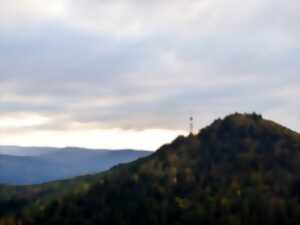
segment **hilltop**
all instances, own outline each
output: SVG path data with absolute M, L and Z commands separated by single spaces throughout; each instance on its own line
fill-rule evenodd
M 163 146 L 153 154 L 128 164 L 117 166 L 105 173 L 95 176 L 94 183 L 80 193 L 63 195 L 66 197 L 53 198 L 44 208 L 27 211 L 20 218 L 24 224 L 36 225 L 51 224 L 81 225 L 112 224 L 119 225 L 182 224 L 230 225 L 247 224 L 264 224 L 271 225 L 300 224 L 300 135 L 297 133 L 271 121 L 263 119 L 259 114 L 233 114 L 222 119 L 218 119 L 195 135 L 191 135 L 187 137 L 181 136 L 169 144 Z

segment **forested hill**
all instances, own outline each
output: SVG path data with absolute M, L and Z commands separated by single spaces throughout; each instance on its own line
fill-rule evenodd
M 198 134 L 185 137 L 179 137 L 170 144 L 164 146 L 152 155 L 134 162 L 116 167 L 98 177 L 98 181 L 85 191 L 54 200 L 48 206 L 25 213 L 21 220 L 23 224 L 34 225 L 41 225 L 45 224 L 54 225 L 79 225 L 83 224 L 92 225 L 100 224 L 115 225 L 188 225 L 198 224 L 213 225 L 237 225 L 241 224 L 254 225 L 271 225 L 300 224 L 300 135 L 271 121 L 265 120 L 257 114 L 233 114 L 222 120 L 217 120 Z

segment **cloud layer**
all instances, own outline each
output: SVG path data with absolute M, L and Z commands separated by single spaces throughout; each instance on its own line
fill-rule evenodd
M 297 100 L 300 95 L 299 89 L 300 25 L 298 21 L 300 10 L 300 2 L 294 1 L 288 3 L 278 0 L 227 1 L 211 0 L 183 0 L 167 1 L 107 0 L 76 1 L 64 0 L 43 2 L 36 0 L 1 0 L 0 19 L 0 120 L 6 118 L 32 117 L 47 118 L 45 123 L 35 123 L 31 126 L 23 127 L 24 132 L 49 131 L 67 131 L 75 127 L 80 130 L 99 129 L 132 129 L 136 130 L 161 129 L 173 131 L 186 130 L 188 117 L 191 113 L 196 117 L 197 127 L 202 127 L 217 117 L 236 111 L 256 111 L 295 129 L 300 129 L 299 108 Z M 5 128 L 5 132 L 16 132 L 15 127 Z M 4 126 L 0 126 L 3 134 Z

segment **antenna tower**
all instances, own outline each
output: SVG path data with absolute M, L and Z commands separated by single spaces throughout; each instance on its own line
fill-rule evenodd
M 190 134 L 193 134 L 194 124 L 193 125 L 194 121 L 194 120 L 192 116 L 189 118 L 190 124 L 189 123 L 190 127 L 189 125 L 190 130 Z

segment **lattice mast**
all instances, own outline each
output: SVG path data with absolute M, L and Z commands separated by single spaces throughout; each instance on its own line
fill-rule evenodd
M 189 132 L 191 136 L 193 134 L 194 126 L 194 121 L 193 116 L 190 116 L 189 121 L 190 125 L 189 123 Z

